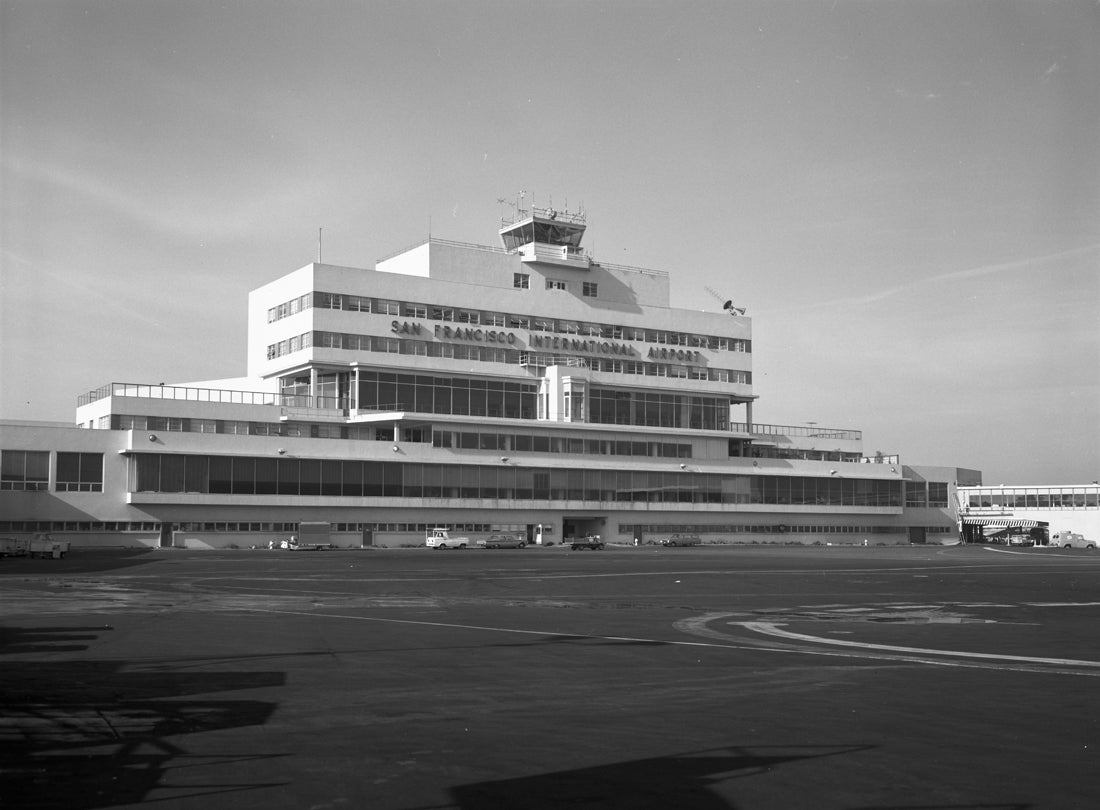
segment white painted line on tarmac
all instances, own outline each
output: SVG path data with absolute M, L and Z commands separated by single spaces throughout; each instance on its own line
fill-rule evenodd
M 738 622 L 738 624 L 750 630 L 766 635 L 812 643 L 910 654 L 942 656 L 997 661 L 1005 661 L 1038 664 L 1100 668 L 1100 662 L 1070 659 L 1020 656 L 897 646 L 826 638 L 782 630 L 777 624 L 763 622 Z
M 705 626 L 707 622 L 715 618 L 727 617 L 732 614 L 709 614 L 693 619 L 675 622 L 673 626 L 680 630 L 723 640 L 719 643 L 560 632 L 413 620 L 277 609 L 249 608 L 245 612 L 293 615 L 314 618 L 327 618 L 390 624 L 433 627 L 538 636 L 546 638 L 574 639 L 737 650 L 758 653 L 774 653 L 893 661 L 959 668 L 992 668 L 992 661 L 947 660 L 894 654 L 890 656 L 877 654 L 866 645 L 851 643 L 850 647 L 861 648 L 848 651 L 822 649 L 763 647 L 753 644 L 736 643 Z M 1039 670 L 1038 665 L 1043 662 L 1056 662 L 1060 659 L 1031 659 L 1008 656 L 993 657 L 1003 659 L 997 662 L 996 669 L 1029 672 L 1043 671 L 1064 674 L 1100 677 L 1100 672 L 1073 670 Z M 1076 663 L 1091 667 L 1100 665 L 1092 662 L 1066 662 L 1070 664 Z M 817 642 L 831 643 L 829 640 L 806 637 Z

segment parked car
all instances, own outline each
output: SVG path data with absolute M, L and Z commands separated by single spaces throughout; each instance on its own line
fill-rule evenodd
M 487 549 L 512 548 L 525 548 L 527 544 L 526 540 L 522 535 L 502 534 L 493 534 L 484 540 L 478 540 L 477 545 L 482 546 Z
M 677 533 L 661 541 L 662 546 L 675 547 L 682 547 L 693 546 L 701 544 L 701 539 L 698 535 L 690 534 L 681 534 Z

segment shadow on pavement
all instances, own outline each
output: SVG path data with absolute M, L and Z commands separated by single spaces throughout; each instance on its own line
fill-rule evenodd
M 170 739 L 179 735 L 266 724 L 278 704 L 254 700 L 230 700 L 208 697 L 212 693 L 284 685 L 284 672 L 184 672 L 154 669 L 131 671 L 124 661 L 30 661 L 6 659 L 0 663 L 0 768 L 4 806 L 24 808 L 101 808 L 144 801 L 153 789 L 165 788 L 164 777 L 174 771 L 172 798 L 188 795 L 213 796 L 273 786 L 223 780 L 209 784 L 179 778 L 180 767 L 276 758 L 285 754 L 252 752 L 194 757 Z M 65 641 L 90 639 L 107 628 L 63 627 L 43 629 L 4 628 L 0 636 L 0 655 L 73 650 Z
M 45 574 L 68 575 L 123 569 L 162 561 L 165 558 L 149 548 L 128 549 L 78 549 L 72 549 L 63 559 L 19 557 L 6 557 L 0 560 L 0 576 L 21 576 L 29 574 Z
M 735 806 L 709 788 L 712 784 L 762 773 L 794 761 L 858 753 L 874 746 L 811 746 L 755 747 L 750 749 L 732 748 L 637 760 L 521 778 L 459 786 L 451 790 L 452 798 L 462 810 L 545 810 L 549 808 L 595 808 L 615 810 L 737 810 Z

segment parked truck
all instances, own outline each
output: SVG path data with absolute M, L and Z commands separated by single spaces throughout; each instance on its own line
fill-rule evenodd
M 426 536 L 426 544 L 428 548 L 443 549 L 453 548 L 462 549 L 466 549 L 470 544 L 469 537 L 452 537 L 449 533 L 449 529 L 438 527 L 429 529 Z
M 70 547 L 69 541 L 57 541 L 49 533 L 38 533 L 29 538 L 0 538 L 0 556 L 28 556 L 34 558 L 50 558 L 59 559 L 65 557 Z
M 570 542 L 571 550 L 604 550 L 604 543 L 599 535 L 586 535 L 584 538 L 574 539 Z
M 48 557 L 56 559 L 64 558 L 69 550 L 71 544 L 67 541 L 61 541 L 55 540 L 49 533 L 37 533 L 32 539 L 30 545 L 30 557 Z
M 1069 531 L 1055 532 L 1051 537 L 1049 545 L 1053 547 L 1095 549 L 1097 546 L 1097 542 L 1087 539 L 1081 534 Z
M 5 557 L 28 556 L 30 543 L 27 538 L 0 537 L 0 557 Z

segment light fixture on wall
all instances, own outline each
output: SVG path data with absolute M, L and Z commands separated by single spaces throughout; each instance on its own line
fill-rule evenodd
M 685 470 L 687 469 L 687 465 L 685 463 L 681 463 L 679 466 L 681 470 Z
M 501 463 L 507 463 L 508 461 L 508 457 L 504 456 L 503 455 L 500 459 Z
M 280 455 L 284 455 L 286 452 L 285 448 L 280 447 L 279 449 L 278 447 L 277 453 Z
M 148 437 L 149 442 L 153 442 L 157 441 L 157 439 L 156 435 L 152 434 L 151 433 Z
M 838 473 L 838 471 L 834 469 L 832 469 L 829 474 L 832 475 L 837 475 Z
M 398 445 L 394 445 L 391 450 L 395 453 L 399 452 L 399 447 Z
M 759 462 L 754 460 L 752 463 L 752 466 L 757 467 L 759 467 Z

